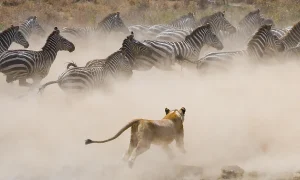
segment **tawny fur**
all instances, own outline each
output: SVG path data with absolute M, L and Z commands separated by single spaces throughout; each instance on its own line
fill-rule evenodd
M 131 133 L 130 144 L 128 149 L 124 155 L 123 160 L 127 161 L 130 168 L 132 167 L 136 158 L 141 154 L 148 150 L 152 144 L 160 145 L 168 155 L 171 160 L 174 156 L 173 153 L 169 146 L 175 139 L 177 148 L 183 153 L 185 153 L 184 142 L 184 129 L 183 125 L 186 108 L 182 107 L 181 109 L 170 110 L 166 107 L 165 110 L 166 115 L 160 120 L 136 119 L 131 121 L 121 128 L 118 133 L 114 136 L 108 139 L 101 141 L 95 141 L 88 139 L 85 142 L 85 144 L 98 143 L 103 143 L 111 141 L 115 139 L 121 135 L 124 131 L 131 127 Z

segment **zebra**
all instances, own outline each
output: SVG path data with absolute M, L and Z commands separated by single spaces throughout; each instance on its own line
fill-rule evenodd
M 278 52 L 283 52 L 284 50 L 284 45 L 282 41 L 276 36 L 272 34 L 271 29 L 272 25 L 262 25 L 247 44 L 247 49 L 245 50 L 226 52 L 214 53 L 210 53 L 201 58 L 196 62 L 197 66 L 197 70 L 199 71 L 203 69 L 203 67 L 207 67 L 210 64 L 226 62 L 235 59 L 239 57 L 246 57 L 252 60 L 256 60 L 260 61 L 265 53 L 265 50 L 268 48 Z
M 215 48 L 219 50 L 223 49 L 223 44 L 218 38 L 212 31 L 210 24 L 205 25 L 201 26 L 194 30 L 190 35 L 186 36 L 184 41 L 176 42 L 153 41 L 147 40 L 143 41 L 144 44 L 149 47 L 155 52 L 150 56 L 143 56 L 138 58 L 137 62 L 138 66 L 142 71 L 149 70 L 154 66 L 159 69 L 168 71 L 172 70 L 172 66 L 175 62 L 178 63 L 182 61 L 180 60 L 186 59 L 193 60 L 198 59 L 200 52 L 201 48 L 206 44 Z
M 57 55 L 58 51 L 66 51 L 73 52 L 75 49 L 75 45 L 60 35 L 60 32 L 56 26 L 53 32 L 49 36 L 46 42 L 41 51 L 19 50 L 12 50 L 6 51 L 0 55 L 0 72 L 6 75 L 6 82 L 10 83 L 18 79 L 20 86 L 29 87 L 34 87 L 31 85 L 39 84 L 41 80 L 47 76 L 49 72 L 51 66 L 55 59 Z M 31 84 L 25 81 L 29 78 L 33 79 L 33 83 Z
M 12 26 L 6 29 L 0 33 L 0 54 L 8 50 L 12 43 L 13 42 L 17 43 L 21 45 L 25 48 L 28 48 L 29 46 L 29 44 L 26 39 L 19 30 L 19 26 L 15 26 L 11 25 Z
M 166 30 L 171 30 L 171 29 L 175 30 L 179 29 L 184 30 L 188 30 L 192 29 L 193 30 L 196 26 L 195 14 L 190 12 L 186 15 L 184 15 L 178 18 L 168 24 L 160 24 L 154 25 L 149 28 L 148 27 L 147 36 L 151 39 L 155 38 L 158 34 Z
M 134 34 L 132 33 L 131 35 L 126 37 L 123 41 L 122 46 L 119 50 L 115 52 L 106 58 L 103 64 L 99 65 L 88 65 L 84 67 L 78 67 L 76 66 L 67 70 L 59 76 L 58 80 L 46 83 L 40 87 L 39 91 L 43 92 L 48 85 L 57 83 L 62 90 L 66 92 L 86 92 L 95 89 L 104 89 L 109 86 L 112 81 L 123 80 L 127 80 L 131 78 L 135 67 L 136 56 L 137 57 L 142 54 L 147 56 L 152 54 L 152 50 L 140 42 L 134 39 Z
M 251 11 L 242 19 L 238 23 L 236 32 L 231 34 L 221 31 L 220 33 L 221 39 L 225 40 L 222 42 L 226 44 L 230 44 L 231 49 L 232 48 L 239 47 L 242 45 L 246 44 L 247 40 L 252 36 L 263 23 L 266 19 L 262 17 L 260 13 L 260 9 L 255 9 L 257 10 Z M 232 44 L 232 42 L 235 42 L 235 44 Z
M 29 39 L 30 35 L 31 37 L 32 31 L 37 32 L 38 35 L 42 37 L 45 36 L 46 32 L 44 30 L 40 25 L 38 22 L 37 17 L 35 16 L 31 16 L 27 18 L 20 26 L 19 31 L 23 34 L 26 39 Z
M 98 23 L 96 27 L 65 27 L 62 29 L 62 33 L 67 33 L 79 38 L 81 38 L 86 37 L 95 33 L 98 34 L 107 34 L 113 32 L 121 32 L 126 34 L 130 32 L 129 31 L 120 16 L 120 12 L 115 12 L 117 13 L 112 13 L 106 16 L 102 21 Z

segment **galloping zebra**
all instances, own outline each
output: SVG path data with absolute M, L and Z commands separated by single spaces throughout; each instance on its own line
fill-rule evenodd
M 9 83 L 19 79 L 19 85 L 28 87 L 32 85 L 37 84 L 44 78 L 48 75 L 50 68 L 56 57 L 58 51 L 63 51 L 68 50 L 66 51 L 72 52 L 75 50 L 75 46 L 65 38 L 61 36 L 59 31 L 57 27 L 55 27 L 53 32 L 49 36 L 44 46 L 41 51 L 19 50 L 14 50 L 6 51 L 0 55 L 0 72 L 6 75 L 6 82 Z M 26 82 L 27 78 L 33 78 L 33 84 Z
M 202 18 L 198 23 L 198 25 L 206 24 L 207 23 L 211 24 L 213 31 L 219 38 L 220 40 L 220 34 L 219 36 L 220 31 L 228 32 L 230 34 L 235 32 L 236 31 L 235 27 L 228 22 L 224 16 L 225 16 L 224 12 L 217 12 L 212 15 Z M 193 29 L 192 28 L 190 29 L 169 29 L 164 31 L 160 33 L 156 36 L 156 40 L 163 41 L 174 42 L 183 41 L 185 37 L 186 36 L 191 33 Z
M 85 37 L 89 35 L 95 34 L 100 35 L 109 33 L 114 32 L 121 32 L 126 34 L 130 32 L 129 31 L 120 16 L 120 12 L 115 12 L 117 13 L 112 13 L 106 16 L 102 21 L 98 23 L 96 27 L 72 27 L 74 28 L 65 27 L 62 29 L 62 33 L 66 33 L 71 34 L 76 37 L 80 38 Z
M 132 34 L 123 40 L 122 46 L 119 50 L 107 57 L 104 63 L 99 66 L 95 65 L 88 66 L 84 67 L 76 67 L 68 69 L 59 77 L 57 81 L 51 81 L 41 86 L 40 91 L 41 93 L 48 85 L 58 83 L 59 87 L 64 91 L 73 92 L 85 92 L 93 89 L 104 88 L 108 87 L 112 81 L 119 80 L 128 80 L 132 76 L 135 65 L 136 57 L 143 55 L 147 56 L 152 54 L 152 50 L 138 41 L 134 39 L 134 35 Z
M 39 24 L 36 16 L 31 16 L 24 21 L 26 22 L 24 22 L 20 25 L 20 29 L 19 29 L 22 34 L 23 34 L 26 39 L 27 39 L 31 36 L 32 32 L 36 32 L 38 35 L 43 37 L 46 33 L 44 30 Z
M 227 32 L 227 34 L 223 32 L 222 37 L 224 40 L 224 42 L 230 44 L 230 46 L 233 46 L 232 42 L 235 42 L 235 45 L 238 47 L 247 43 L 247 42 L 252 36 L 261 26 L 266 24 L 268 22 L 274 26 L 274 25 L 273 21 L 269 19 L 266 19 L 260 15 L 260 9 L 256 9 L 256 10 L 250 12 L 241 20 L 240 20 L 238 24 L 236 33 L 228 34 Z
M 186 15 L 184 15 L 173 21 L 168 24 L 160 24 L 154 25 L 149 28 L 148 27 L 147 36 L 151 39 L 155 39 L 156 36 L 160 33 L 166 30 L 172 30 L 170 29 L 177 30 L 177 29 L 184 30 L 188 30 L 188 31 L 192 29 L 193 30 L 196 26 L 196 21 L 194 15 L 195 14 L 190 12 Z
M 144 56 L 139 58 L 136 62 L 138 64 L 139 70 L 143 70 L 143 71 L 151 69 L 154 66 L 159 69 L 164 70 L 172 70 L 172 65 L 176 62 L 178 62 L 184 59 L 193 60 L 198 59 L 200 52 L 201 48 L 206 44 L 215 48 L 219 50 L 223 49 L 223 45 L 217 37 L 212 31 L 210 24 L 205 25 L 201 26 L 194 30 L 191 34 L 186 37 L 184 41 L 177 42 L 173 42 L 153 41 L 147 40 L 143 42 L 146 46 L 150 47 L 155 52 L 150 56 Z
M 8 28 L 0 33 L 0 54 L 8 50 L 12 43 L 13 42 L 17 43 L 21 45 L 25 48 L 28 48 L 29 46 L 29 44 L 25 38 L 19 30 L 19 26 L 15 26 L 11 25 L 12 26 Z
M 265 49 L 269 48 L 275 51 L 280 52 L 284 51 L 284 46 L 283 42 L 278 39 L 278 37 L 272 34 L 271 29 L 272 25 L 262 25 L 248 43 L 247 45 L 247 49 L 246 50 L 227 52 L 214 53 L 210 53 L 201 58 L 200 59 L 197 63 L 197 67 L 198 71 L 202 70 L 204 66 L 205 67 L 206 67 L 210 64 L 216 64 L 224 62 L 226 63 L 227 62 L 234 59 L 239 58 L 245 57 L 250 59 L 251 60 L 262 60 L 263 55 L 265 54 Z

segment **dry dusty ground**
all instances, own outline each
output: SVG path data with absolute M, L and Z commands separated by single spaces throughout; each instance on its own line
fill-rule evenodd
M 32 95 L 22 99 L 15 98 L 27 90 L 16 85 L 6 84 L 4 75 L 0 77 L 1 118 L 0 123 L 0 180 L 16 179 L 20 180 L 49 179 L 57 180 L 62 179 L 105 179 L 109 180 L 116 179 L 128 180 L 147 179 L 158 179 L 168 177 L 173 173 L 171 164 L 184 164 L 205 167 L 205 176 L 218 177 L 222 165 L 236 164 L 242 167 L 247 171 L 258 171 L 265 172 L 272 177 L 287 172 L 294 172 L 300 169 L 300 146 L 298 142 L 300 135 L 299 107 L 300 97 L 300 87 L 299 83 L 300 65 L 293 61 L 287 63 L 264 66 L 255 69 L 243 63 L 235 66 L 227 73 L 220 73 L 216 72 L 203 76 L 199 76 L 192 71 L 185 70 L 181 74 L 179 66 L 176 72 L 163 72 L 155 69 L 145 72 L 135 72 L 134 77 L 127 83 L 116 85 L 114 93 L 108 96 L 95 93 L 84 99 L 73 97 L 74 103 L 70 105 L 66 100 L 66 95 L 55 85 L 49 86 L 45 91 L 43 96 Z M 116 140 L 105 144 L 84 146 L 84 140 L 88 138 L 100 140 L 111 136 L 130 120 L 134 118 L 142 118 L 159 119 L 164 116 L 164 107 L 177 108 L 186 107 L 185 138 L 187 154 L 181 155 L 172 144 L 177 156 L 174 162 L 170 162 L 160 148 L 154 146 L 147 152 L 138 158 L 133 169 L 128 169 L 127 165 L 120 160 L 129 143 L 129 131 L 127 131 Z M 79 65 L 83 65 L 92 58 L 103 58 L 115 51 L 121 46 L 121 39 L 110 43 L 96 42 L 85 44 L 75 43 L 77 49 L 72 53 L 60 51 L 49 75 L 42 83 L 56 79 L 66 67 L 66 62 L 73 60 Z M 30 49 L 38 50 L 43 46 L 46 37 L 40 40 L 32 37 Z M 21 48 L 15 43 L 11 49 Z

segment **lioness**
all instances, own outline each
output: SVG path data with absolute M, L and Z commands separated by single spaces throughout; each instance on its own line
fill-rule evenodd
M 106 140 L 100 141 L 94 141 L 88 138 L 85 142 L 85 144 L 98 143 L 103 143 L 114 140 L 122 134 L 126 130 L 131 127 L 131 136 L 129 148 L 122 158 L 126 161 L 129 160 L 128 164 L 131 169 L 137 156 L 138 156 L 148 150 L 152 144 L 160 145 L 168 155 L 170 159 L 174 157 L 173 153 L 168 145 L 174 140 L 176 141 L 176 145 L 182 153 L 185 153 L 186 151 L 184 147 L 184 132 L 183 123 L 186 110 L 183 106 L 181 109 L 170 110 L 166 107 L 165 110 L 166 116 L 161 120 L 157 120 L 137 119 L 133 120 L 123 127 L 119 131 L 115 136 Z

